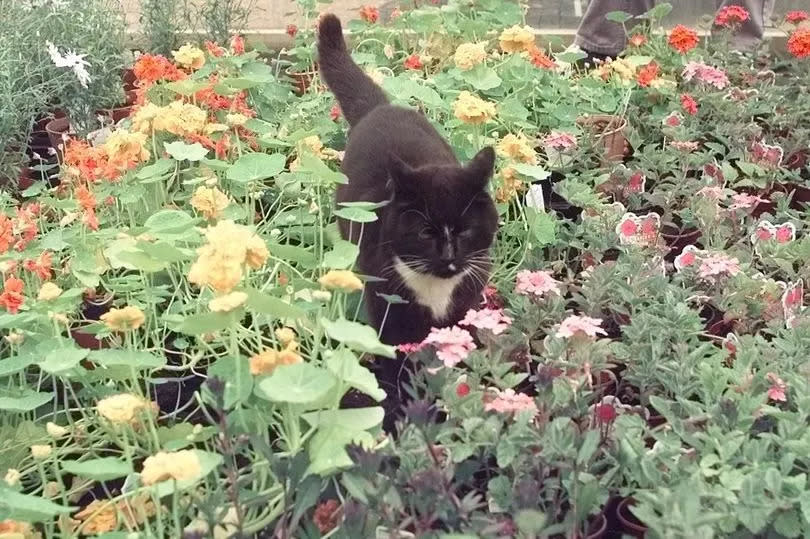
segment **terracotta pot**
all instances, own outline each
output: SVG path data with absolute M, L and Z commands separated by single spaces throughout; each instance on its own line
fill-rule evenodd
M 674 259 L 686 246 L 695 244 L 702 234 L 701 231 L 694 227 L 688 227 L 683 229 L 679 229 L 672 225 L 664 225 L 661 228 L 661 236 L 670 248 L 670 252 L 668 253 L 668 257 Z
M 33 185 L 37 180 L 37 174 L 28 167 L 25 167 L 20 170 L 20 173 L 18 179 L 17 186 L 20 191 L 24 191 Z
M 112 305 L 114 298 L 112 294 L 106 294 L 108 295 L 89 297 L 87 294 L 81 307 L 83 316 L 88 320 L 99 320 L 101 316 L 109 311 Z
M 629 144 L 625 135 L 624 131 L 627 125 L 627 120 L 619 116 L 607 115 L 594 115 L 580 118 L 576 122 L 593 135 L 597 146 L 601 147 L 603 151 L 603 159 L 610 161 L 622 161 L 630 151 Z
M 125 101 L 121 106 L 111 109 L 107 109 L 103 111 L 103 115 L 112 119 L 113 123 L 117 123 L 123 119 L 129 117 L 136 102 L 137 98 L 136 92 L 133 90 L 129 90 L 125 92 Z
M 136 86 L 137 79 L 132 68 L 127 68 L 124 72 L 122 76 L 124 90 L 126 91 L 135 90 Z
M 588 539 L 599 539 L 604 536 L 607 528 L 607 519 L 604 513 L 601 513 L 588 522 L 587 534 L 584 538 Z
M 632 536 L 640 539 L 644 538 L 648 529 L 641 521 L 630 512 L 629 507 L 635 504 L 635 500 L 632 498 L 625 498 L 617 505 L 616 514 L 622 528 L 621 530 L 623 534 Z
M 70 329 L 70 336 L 79 347 L 84 349 L 95 350 L 105 349 L 110 347 L 110 341 L 98 339 L 95 335 L 85 332 L 79 327 Z
M 301 72 L 294 71 L 292 67 L 285 69 L 285 74 L 292 79 L 294 88 L 294 93 L 299 96 L 305 94 L 311 85 L 317 73 L 317 67 L 313 70 Z
M 70 129 L 70 125 L 67 118 L 56 118 L 47 123 L 45 128 L 49 138 L 51 146 L 57 153 L 60 162 L 62 161 L 64 145 L 65 142 L 63 137 L 67 135 L 69 136 Z

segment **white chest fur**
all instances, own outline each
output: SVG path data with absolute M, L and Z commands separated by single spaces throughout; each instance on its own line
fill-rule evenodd
M 418 272 L 410 268 L 401 260 L 397 256 L 394 266 L 395 270 L 401 278 L 406 286 L 413 294 L 419 304 L 429 309 L 436 320 L 440 321 L 446 318 L 452 305 L 454 292 L 465 276 L 463 272 L 448 278 L 442 278 L 434 275 Z

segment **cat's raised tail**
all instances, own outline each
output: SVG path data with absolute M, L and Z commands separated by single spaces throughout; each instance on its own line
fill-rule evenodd
M 338 17 L 332 14 L 326 14 L 320 18 L 318 26 L 318 62 L 320 75 L 335 95 L 343 113 L 350 125 L 354 126 L 369 112 L 378 106 L 388 104 L 388 100 L 382 89 L 371 80 L 352 59 L 343 38 L 341 22 Z

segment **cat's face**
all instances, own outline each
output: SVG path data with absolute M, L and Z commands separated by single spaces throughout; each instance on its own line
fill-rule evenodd
M 497 229 L 498 216 L 493 202 L 486 189 L 494 164 L 494 153 L 491 148 L 484 148 L 467 166 L 424 167 L 414 170 L 399 162 L 392 167 L 391 176 L 394 186 L 394 197 L 384 223 L 385 236 L 396 256 L 410 269 L 419 273 L 447 278 L 464 273 L 470 275 L 484 273 L 488 251 Z

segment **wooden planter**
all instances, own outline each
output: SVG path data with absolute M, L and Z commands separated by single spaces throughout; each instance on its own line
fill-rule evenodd
M 604 161 L 618 162 L 622 161 L 629 152 L 629 144 L 624 132 L 627 125 L 627 120 L 619 116 L 607 115 L 593 115 L 579 118 L 576 123 L 592 134 L 596 146 L 602 149 L 603 157 Z

